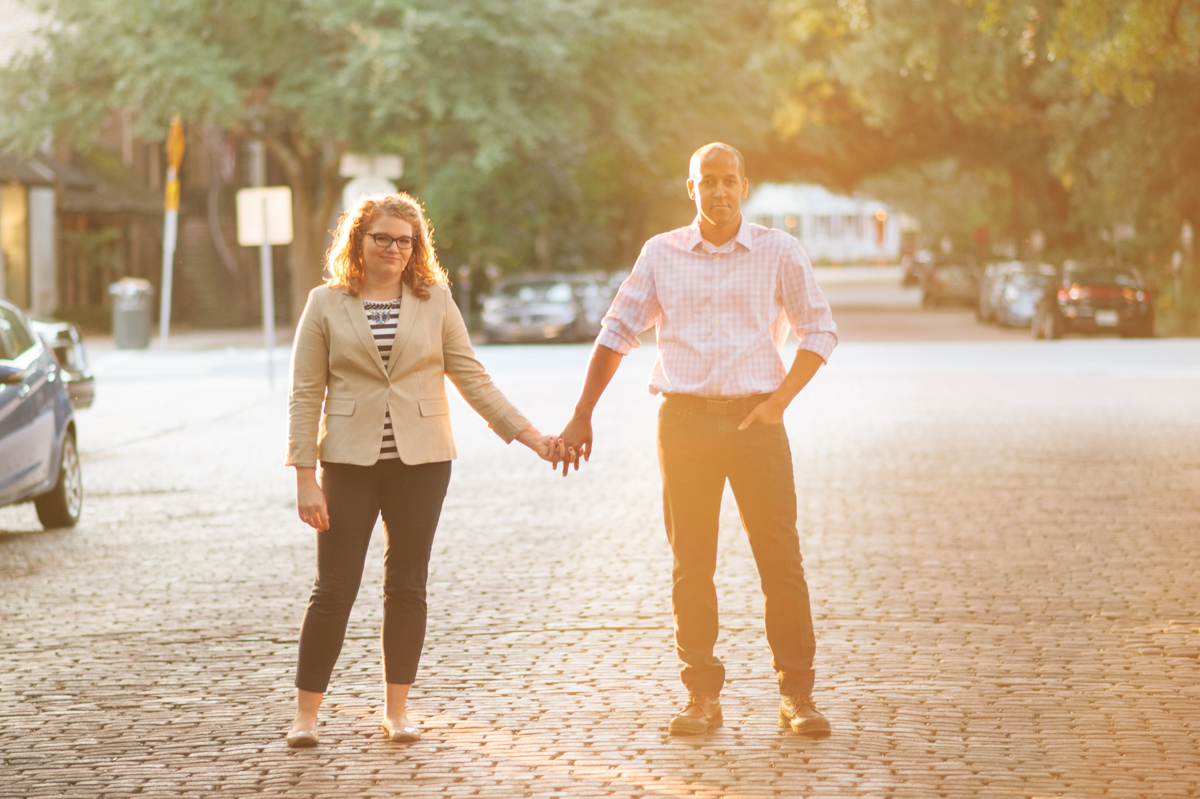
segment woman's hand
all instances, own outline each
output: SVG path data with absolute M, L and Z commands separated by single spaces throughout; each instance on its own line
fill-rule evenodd
M 557 469 L 561 462 L 564 466 L 564 475 L 568 464 L 574 465 L 578 470 L 578 457 L 573 448 L 569 448 L 560 440 L 552 436 L 543 436 L 532 424 L 518 435 L 517 440 L 532 450 L 542 459 L 551 463 L 553 469 Z
M 329 518 L 325 496 L 316 479 L 314 467 L 302 467 L 296 466 L 297 488 L 297 508 L 300 519 L 318 531 L 324 531 L 329 529 Z

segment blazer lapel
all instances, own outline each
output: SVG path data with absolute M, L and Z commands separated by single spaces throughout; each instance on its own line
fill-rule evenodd
M 386 374 L 385 368 L 371 329 L 360 297 L 343 294 L 343 303 L 351 325 L 368 354 L 369 358 L 373 360 L 380 370 Z
M 408 284 L 402 283 L 402 298 L 400 310 L 398 316 L 396 331 L 388 366 L 389 375 L 395 372 L 397 363 L 401 360 L 400 354 L 410 338 L 419 306 L 421 302 L 412 292 Z

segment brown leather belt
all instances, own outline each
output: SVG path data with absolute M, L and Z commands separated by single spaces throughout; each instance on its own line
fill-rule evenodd
M 706 413 L 720 415 L 745 415 L 771 396 L 770 394 L 761 394 L 729 399 L 716 399 L 684 394 L 664 394 L 664 402 L 669 405 Z

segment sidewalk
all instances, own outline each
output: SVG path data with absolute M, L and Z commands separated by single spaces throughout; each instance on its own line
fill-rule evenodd
M 259 328 L 173 330 L 169 336 L 168 351 L 187 351 L 229 349 L 263 349 L 265 345 L 264 332 Z M 118 351 L 112 335 L 86 335 L 85 342 L 89 354 Z M 291 325 L 277 327 L 275 334 L 275 346 L 291 348 L 294 330 Z M 162 351 L 156 328 L 147 351 Z M 128 350 L 134 352 L 142 350 Z

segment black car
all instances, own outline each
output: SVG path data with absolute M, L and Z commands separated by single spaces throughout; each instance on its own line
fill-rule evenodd
M 1154 313 L 1150 295 L 1139 272 L 1135 269 L 1108 267 L 1077 261 L 1068 261 L 1055 281 L 1050 283 L 1035 311 L 1032 328 L 1034 338 L 1056 339 L 1070 332 L 1090 334 L 1113 332 L 1126 337 L 1150 337 L 1154 335 Z
M 40 521 L 48 528 L 74 526 L 80 517 L 82 505 L 82 486 L 80 462 L 76 445 L 74 413 L 64 369 L 51 351 L 33 330 L 29 320 L 16 306 L 0 300 L 0 506 L 33 500 Z

